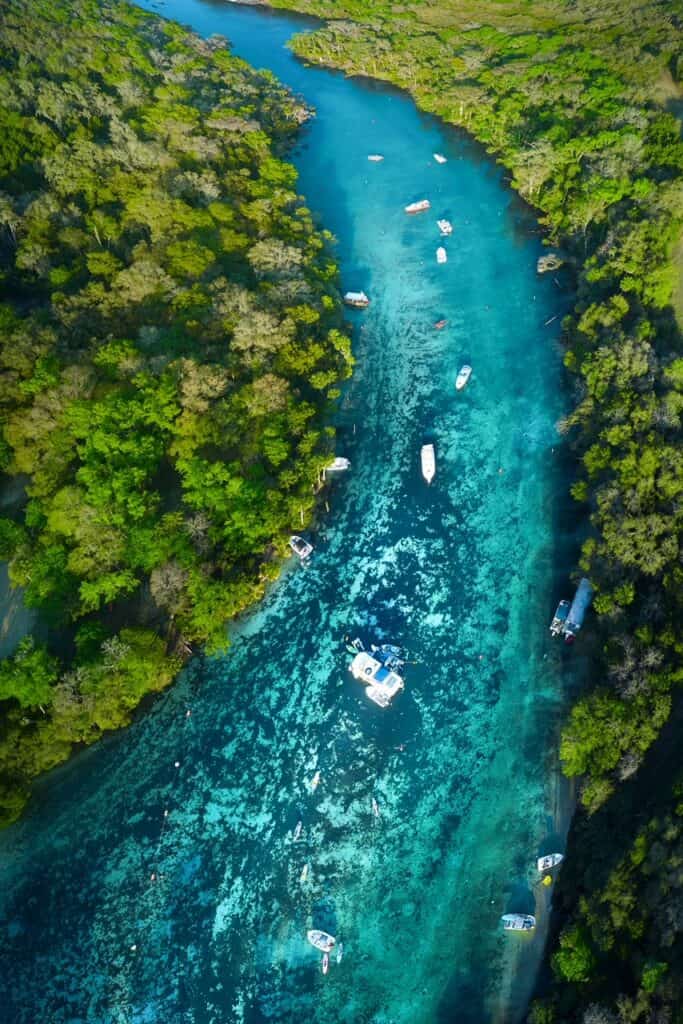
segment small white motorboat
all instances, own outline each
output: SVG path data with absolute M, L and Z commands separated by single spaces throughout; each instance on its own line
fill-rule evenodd
M 317 770 L 314 775 L 311 781 L 311 791 L 315 791 L 319 784 L 321 780 L 321 774 L 320 770 Z
M 327 975 L 329 968 L 329 955 L 327 952 L 323 954 L 322 963 L 321 967 L 323 975 Z
M 380 162 L 384 160 L 384 156 L 380 154 L 371 154 L 366 158 L 371 162 Z
M 539 872 L 550 870 L 560 864 L 564 859 L 564 855 L 559 853 L 554 853 L 538 858 L 537 863 L 537 867 Z
M 361 652 L 365 650 L 365 648 L 362 641 L 358 638 L 351 640 L 347 637 L 344 638 L 346 648 L 349 653 L 356 654 Z
M 433 157 L 435 161 L 439 164 L 444 164 L 448 161 L 446 157 L 439 153 L 433 153 Z
M 309 557 L 313 551 L 313 546 L 308 541 L 297 535 L 292 535 L 289 540 L 289 545 L 292 551 L 303 561 Z
M 566 623 L 571 604 L 570 600 L 564 599 L 559 602 L 550 626 L 550 631 L 553 636 L 559 636 L 562 632 Z
M 303 884 L 307 881 L 309 866 L 307 862 L 303 868 L 300 875 L 300 883 Z
M 372 813 L 375 818 L 379 818 L 380 814 L 379 806 L 376 799 L 373 796 L 372 801 Z
M 297 823 L 293 833 L 293 840 L 296 841 L 300 838 L 301 834 L 302 834 L 303 824 L 300 819 Z
M 422 446 L 420 455 L 421 461 L 421 469 L 423 477 L 428 484 L 430 485 L 435 475 L 436 464 L 435 466 L 435 450 L 433 444 L 426 444 Z
M 426 198 L 425 199 L 408 204 L 404 209 L 406 214 L 415 214 L 430 209 L 430 202 Z
M 447 253 L 444 247 L 441 246 L 436 249 L 436 259 L 438 264 L 445 264 L 447 261 Z
M 343 943 L 340 941 L 337 947 L 336 958 L 336 963 L 340 963 L 343 957 Z
M 455 385 L 456 390 L 462 390 L 467 385 L 472 373 L 472 369 L 470 365 L 466 364 L 461 367 L 456 378 Z
M 504 930 L 517 931 L 530 931 L 535 928 L 536 922 L 534 915 L 518 914 L 504 914 L 501 918 Z
M 370 303 L 368 296 L 362 291 L 355 292 L 353 291 L 348 291 L 344 294 L 343 299 L 344 303 L 348 306 L 359 309 L 366 308 Z
M 307 932 L 307 939 L 314 947 L 325 953 L 329 953 L 334 947 L 336 942 L 335 937 L 324 931 L 314 929 Z
M 341 472 L 349 469 L 351 464 L 348 458 L 337 456 L 330 465 L 326 467 L 326 472 Z
M 446 219 L 437 219 L 437 225 L 442 235 L 445 236 L 452 234 L 453 228 L 451 222 Z

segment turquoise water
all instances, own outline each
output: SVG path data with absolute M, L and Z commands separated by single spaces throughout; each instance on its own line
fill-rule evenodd
M 561 842 L 562 820 L 553 750 L 570 671 L 549 639 L 547 624 L 571 563 L 572 544 L 556 423 L 564 411 L 557 320 L 568 298 L 533 269 L 541 248 L 531 220 L 505 186 L 501 172 L 467 140 L 417 112 L 411 101 L 391 91 L 299 65 L 282 46 L 300 21 L 198 0 L 172 0 L 162 10 L 204 33 L 223 32 L 247 60 L 268 67 L 316 106 L 319 115 L 304 131 L 296 156 L 302 193 L 336 235 L 345 288 L 364 288 L 373 300 L 368 312 L 353 313 L 357 370 L 340 406 L 338 452 L 352 459 L 352 470 L 333 484 L 309 567 L 292 566 L 261 607 L 237 626 L 228 656 L 193 662 L 183 679 L 130 729 L 76 758 L 41 784 L 26 819 L 0 837 L 2 948 L 0 956 L 0 1018 L 21 1024 L 200 1024 L 314 1021 L 477 1024 L 518 1019 L 540 955 L 549 894 L 535 886 L 534 859 Z M 409 651 L 405 691 L 386 712 L 374 707 L 348 673 L 343 634 L 398 641 Z M 327 928 L 344 943 L 344 959 L 322 977 L 319 956 L 305 939 L 307 927 Z M 535 908 L 540 922 L 535 936 L 503 936 L 499 914 Z M 437 476 L 429 489 L 419 475 L 419 448 L 426 439 L 437 446 Z M 445 267 L 435 264 L 439 215 L 455 223 Z M 401 208 L 424 195 L 432 200 L 432 212 L 408 219 Z M 464 361 L 475 369 L 466 391 L 456 394 L 453 379 Z M 370 151 L 386 155 L 382 164 L 367 163 Z M 436 165 L 432 152 L 443 151 L 449 163 Z M 441 332 L 431 326 L 441 316 L 450 322 Z

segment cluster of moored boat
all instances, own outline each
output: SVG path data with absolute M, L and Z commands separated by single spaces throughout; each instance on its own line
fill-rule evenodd
M 593 590 L 588 578 L 582 578 L 578 585 L 573 601 L 564 599 L 559 602 L 550 626 L 551 636 L 564 636 L 565 643 L 572 644 L 581 627 L 587 610 L 592 600 Z
M 429 485 L 436 473 L 436 458 L 434 445 L 428 443 L 422 446 L 420 455 L 422 476 Z M 370 304 L 370 300 L 366 293 L 362 291 L 347 291 L 343 297 L 345 304 L 353 308 L 360 309 L 366 308 Z M 404 208 L 404 212 L 409 215 L 415 215 L 431 210 L 431 202 L 424 198 L 408 203 Z M 472 367 L 465 363 L 458 372 L 455 382 L 455 387 L 458 392 L 465 388 L 472 374 Z M 447 219 L 441 218 L 436 221 L 441 237 L 446 238 L 453 233 L 453 224 Z M 448 258 L 446 248 L 442 245 L 436 249 L 436 259 L 439 264 L 445 264 Z M 384 156 L 378 153 L 368 154 L 368 161 L 378 164 L 384 160 Z M 444 165 L 448 160 L 442 153 L 432 153 L 436 163 Z M 434 328 L 440 330 L 447 326 L 448 321 L 444 318 L 434 322 Z
M 536 919 L 534 915 L 522 913 L 507 913 L 500 916 L 504 931 L 525 932 L 533 931 L 536 925 Z M 550 853 L 537 859 L 537 870 L 544 875 L 549 885 L 552 881 L 551 876 L 546 873 L 551 871 L 562 863 L 565 855 L 558 853 Z
M 366 696 L 381 708 L 387 708 L 397 694 L 404 689 L 404 680 L 401 673 L 406 662 L 401 658 L 401 647 L 387 643 L 379 645 L 371 644 L 367 651 L 360 638 L 350 641 L 346 639 L 347 650 L 354 655 L 349 669 L 354 678 L 366 686 Z
M 405 665 L 400 647 L 392 644 L 371 644 L 367 650 L 360 638 L 351 640 L 347 637 L 345 641 L 347 649 L 353 656 L 349 669 L 353 677 L 365 686 L 366 696 L 380 708 L 386 709 L 405 686 L 402 672 Z M 551 626 L 552 635 L 563 633 L 569 643 L 580 627 L 591 596 L 590 584 L 584 579 L 580 584 L 573 603 L 561 600 Z M 330 955 L 336 947 L 337 963 L 342 959 L 343 947 L 332 934 L 318 929 L 312 929 L 307 932 L 308 941 L 322 953 L 322 973 L 327 974 L 330 962 Z M 535 915 L 520 913 L 505 913 L 501 918 L 504 931 L 530 932 L 536 927 Z M 436 471 L 435 447 L 431 442 L 421 446 L 420 457 L 422 475 L 428 485 L 432 482 Z M 561 853 L 551 853 L 537 859 L 537 868 L 545 877 L 546 884 L 552 880 L 548 874 L 564 860 Z M 293 535 L 289 542 L 292 550 L 304 563 L 313 552 L 313 546 L 301 536 Z M 366 309 L 370 303 L 369 295 L 362 291 L 346 291 L 343 297 L 345 304 L 356 309 Z M 429 199 L 421 199 L 410 203 L 404 209 L 406 214 L 413 215 L 428 211 L 431 207 Z M 472 374 L 472 366 L 464 364 L 456 377 L 455 388 L 459 391 L 465 388 Z M 448 219 L 441 218 L 436 222 L 442 237 L 451 236 L 454 227 Z M 349 460 L 338 456 L 326 470 L 331 471 L 342 471 L 350 468 Z M 436 251 L 437 262 L 441 264 L 448 262 L 445 246 L 439 246 Z M 369 154 L 368 161 L 380 164 L 384 159 L 382 154 Z M 447 326 L 448 320 L 440 319 L 434 323 L 434 328 L 440 330 Z M 440 164 L 448 162 L 442 154 L 434 153 L 434 160 Z M 377 803 L 374 797 L 372 803 L 373 814 L 380 815 Z M 311 788 L 315 789 L 321 773 L 317 772 Z M 309 869 L 306 863 L 302 873 L 302 882 L 306 877 Z

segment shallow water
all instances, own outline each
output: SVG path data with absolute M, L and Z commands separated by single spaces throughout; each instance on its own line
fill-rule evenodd
M 268 67 L 318 108 L 295 154 L 303 194 L 336 236 L 345 287 L 365 289 L 373 300 L 368 312 L 352 313 L 358 366 L 339 409 L 339 452 L 352 460 L 352 470 L 334 483 L 309 567 L 292 566 L 264 604 L 237 626 L 228 656 L 193 662 L 183 679 L 130 729 L 78 757 L 42 784 L 25 820 L 0 837 L 0 911 L 6 938 L 0 964 L 0 1019 L 20 1024 L 207 1024 L 306 1020 L 406 1024 L 517 1020 L 540 953 L 547 894 L 535 888 L 534 858 L 558 845 L 556 730 L 576 662 L 551 645 L 546 626 L 571 564 L 567 487 L 555 424 L 564 411 L 557 321 L 543 325 L 567 308 L 567 295 L 533 269 L 541 249 L 532 221 L 505 186 L 501 172 L 462 136 L 419 114 L 409 100 L 389 90 L 298 64 L 282 46 L 300 20 L 196 0 L 171 0 L 162 11 L 206 34 L 221 32 L 254 64 Z M 348 672 L 345 633 L 400 642 L 407 648 L 406 690 L 386 712 L 374 707 Z M 343 942 L 344 958 L 325 977 L 304 933 L 312 926 L 330 930 Z M 533 911 L 540 917 L 536 937 L 502 935 L 498 916 L 506 910 Z M 429 489 L 419 475 L 419 447 L 427 438 L 436 444 L 438 475 Z M 445 267 L 435 264 L 439 215 L 455 223 Z M 403 204 L 425 195 L 433 201 L 430 213 L 406 218 Z M 475 367 L 468 389 L 456 395 L 453 379 L 464 361 Z M 384 153 L 384 163 L 367 163 L 369 152 Z M 432 160 L 434 150 L 449 157 L 441 167 Z M 450 322 L 441 332 L 431 326 L 441 316 Z

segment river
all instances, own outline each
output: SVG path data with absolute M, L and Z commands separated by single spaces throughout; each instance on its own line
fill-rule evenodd
M 566 826 L 555 754 L 558 727 L 579 662 L 550 641 L 547 627 L 556 600 L 566 592 L 575 549 L 558 421 L 565 411 L 558 320 L 570 300 L 553 279 L 534 272 L 542 246 L 534 220 L 505 184 L 503 172 L 463 135 L 420 113 L 408 98 L 392 90 L 298 63 L 283 44 L 308 21 L 205 0 L 169 0 L 162 11 L 204 34 L 223 33 L 246 60 L 271 70 L 318 109 L 294 152 L 302 194 L 334 235 L 345 288 L 364 288 L 373 300 L 368 311 L 352 314 L 357 368 L 338 409 L 338 452 L 351 458 L 352 468 L 331 486 L 309 567 L 291 566 L 263 603 L 233 628 L 233 646 L 224 658 L 194 660 L 179 682 L 128 729 L 78 756 L 40 784 L 25 819 L 0 836 L 0 911 L 6 936 L 1 962 L 0 1018 L 16 1024 L 252 1024 L 295 1021 L 400 1024 L 514 1022 L 521 1016 L 541 956 L 551 893 L 539 887 L 534 859 L 562 844 Z M 406 690 L 387 711 L 374 706 L 348 672 L 343 635 L 399 642 L 407 648 Z M 305 939 L 311 926 L 332 931 L 344 945 L 344 959 L 322 977 L 319 956 Z M 535 935 L 503 935 L 498 917 L 507 911 L 537 912 Z M 419 449 L 427 439 L 436 445 L 437 476 L 429 488 L 420 477 Z M 445 266 L 435 263 L 439 215 L 455 223 Z M 467 389 L 456 394 L 453 379 L 465 361 L 475 369 Z M 432 211 L 410 219 L 402 206 L 426 195 Z

